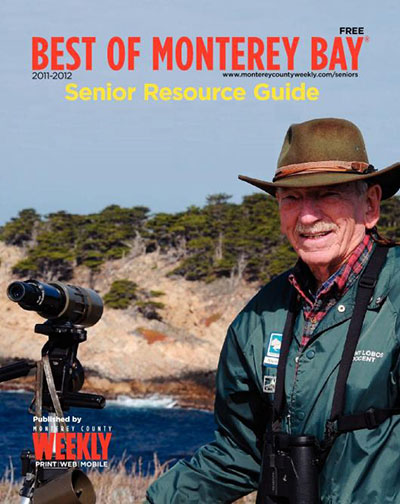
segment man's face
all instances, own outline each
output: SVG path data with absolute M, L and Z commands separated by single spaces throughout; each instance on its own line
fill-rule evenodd
M 317 280 L 324 281 L 342 265 L 364 237 L 366 229 L 372 228 L 379 219 L 379 203 L 381 196 L 381 189 L 379 185 L 370 186 L 362 195 L 357 189 L 357 183 L 346 183 L 332 186 L 309 188 L 282 188 L 277 191 L 282 231 L 287 237 L 298 255 L 310 268 Z

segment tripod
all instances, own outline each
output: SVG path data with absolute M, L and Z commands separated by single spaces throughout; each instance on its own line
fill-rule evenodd
M 48 320 L 43 324 L 36 324 L 35 332 L 49 337 L 41 352 L 41 360 L 33 364 L 23 360 L 0 368 L 0 382 L 6 381 L 25 376 L 29 373 L 31 369 L 36 368 L 36 375 L 35 394 L 29 411 L 40 419 L 44 410 L 49 413 L 49 432 L 54 434 L 59 431 L 58 423 L 62 431 L 67 432 L 63 412 L 72 407 L 102 409 L 105 405 L 105 397 L 98 395 L 79 392 L 84 382 L 84 371 L 77 357 L 78 345 L 87 340 L 87 333 L 84 328 L 74 325 L 70 322 L 61 322 L 57 320 Z M 84 472 L 78 469 L 71 470 L 59 467 L 36 467 L 35 455 L 29 450 L 24 450 L 21 454 L 23 484 L 20 491 L 20 504 L 79 504 L 94 504 L 96 499 L 92 484 Z M 55 440 L 53 446 L 52 461 L 55 457 Z M 40 425 L 36 420 L 37 432 Z

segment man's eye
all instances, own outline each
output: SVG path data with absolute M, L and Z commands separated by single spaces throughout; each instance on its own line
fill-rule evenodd
M 322 194 L 323 199 L 324 198 L 334 197 L 338 197 L 341 195 L 337 192 L 333 191 L 328 191 Z
M 295 201 L 299 198 L 297 196 L 293 195 L 284 195 L 282 199 L 286 201 Z

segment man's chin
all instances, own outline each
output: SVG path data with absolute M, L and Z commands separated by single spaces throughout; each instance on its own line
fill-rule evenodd
M 333 253 L 332 255 L 332 250 L 309 250 L 305 251 L 301 250 L 297 253 L 303 261 L 305 263 L 309 266 L 311 270 L 315 267 L 327 267 L 332 264 L 335 260 Z

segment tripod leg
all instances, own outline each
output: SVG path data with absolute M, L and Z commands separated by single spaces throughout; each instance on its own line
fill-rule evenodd
M 35 475 L 31 473 L 27 473 L 24 479 L 23 484 L 20 490 L 20 504 L 31 504 L 31 498 L 33 495 L 33 487 L 35 479 Z
M 29 450 L 25 450 L 21 452 L 21 473 L 24 478 L 22 486 L 19 493 L 21 497 L 20 504 L 30 504 L 33 494 L 36 478 L 36 474 L 35 459 L 34 454 Z

